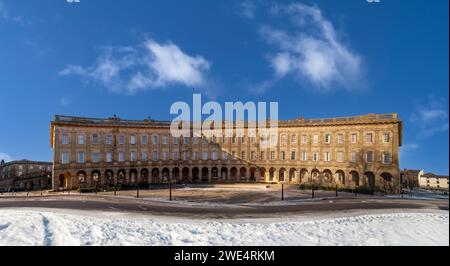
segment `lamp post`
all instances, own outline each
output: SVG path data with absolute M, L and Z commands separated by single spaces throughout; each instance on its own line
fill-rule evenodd
M 282 185 L 282 195 L 281 200 L 284 201 L 284 183 L 280 184 Z

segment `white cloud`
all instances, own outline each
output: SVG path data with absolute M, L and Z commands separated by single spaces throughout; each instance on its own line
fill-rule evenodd
M 0 1 L 0 19 L 5 19 L 5 21 L 8 17 L 8 15 L 6 7 L 2 1 Z
M 3 160 L 6 162 L 12 161 L 12 157 L 9 155 L 5 153 L 1 152 L 0 153 L 0 161 Z
M 87 67 L 76 65 L 67 65 L 59 74 L 64 76 L 71 75 L 77 75 L 82 77 L 87 82 L 94 81 L 116 92 L 124 92 L 133 94 L 141 90 L 163 88 L 173 85 L 180 85 L 204 90 L 207 85 L 207 80 L 206 76 L 212 64 L 199 55 L 193 56 L 189 55 L 181 50 L 178 46 L 172 43 L 159 43 L 153 40 L 147 40 L 143 45 L 132 47 L 105 47 L 94 65 Z
M 361 56 L 353 52 L 343 43 L 338 39 L 336 31 L 332 23 L 323 16 L 321 10 L 317 7 L 298 3 L 285 6 L 276 6 L 272 7 L 271 12 L 274 16 L 283 18 L 288 17 L 294 30 L 285 30 L 266 25 L 261 27 L 260 32 L 267 42 L 278 51 L 268 57 L 277 79 L 290 75 L 298 81 L 307 81 L 312 84 L 315 88 L 324 91 L 328 91 L 334 89 L 338 85 L 346 89 L 351 90 L 364 85 L 364 80 L 362 68 L 362 60 Z
M 445 100 L 441 99 L 437 99 L 433 96 L 429 96 L 425 101 L 422 101 L 417 104 L 416 105 L 414 113 L 411 115 L 410 120 L 419 130 L 420 136 L 426 136 L 424 137 L 432 136 L 438 133 L 448 131 L 449 127 L 448 117 L 448 108 L 445 104 Z
M 244 0 L 246 1 L 242 1 L 240 6 L 241 8 L 241 13 L 244 17 L 252 19 L 255 17 L 255 6 L 253 2 L 249 0 Z
M 68 106 L 70 103 L 70 99 L 69 99 L 66 97 L 62 97 L 59 102 L 60 105 L 63 106 Z

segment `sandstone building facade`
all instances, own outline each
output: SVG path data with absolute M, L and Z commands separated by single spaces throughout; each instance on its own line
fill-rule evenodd
M 170 122 L 147 120 L 125 120 L 115 117 L 103 119 L 62 116 L 57 115 L 51 123 L 51 145 L 53 149 L 53 189 L 75 189 L 81 186 L 102 186 L 143 184 L 173 181 L 184 182 L 266 182 L 300 184 L 311 183 L 325 185 L 336 185 L 349 188 L 360 187 L 389 192 L 398 192 L 400 187 L 400 174 L 398 152 L 402 139 L 402 123 L 395 114 L 371 114 L 362 116 L 325 119 L 307 119 L 301 118 L 279 122 L 278 142 L 276 147 L 266 149 L 260 147 L 260 137 L 227 137 L 219 136 L 196 138 L 191 136 L 175 138 L 170 135 Z
M 52 163 L 26 160 L 22 160 L 18 161 L 14 161 L 8 162 L 0 161 L 0 191 L 4 192 L 11 191 L 26 191 L 44 189 L 51 189 L 51 185 Z

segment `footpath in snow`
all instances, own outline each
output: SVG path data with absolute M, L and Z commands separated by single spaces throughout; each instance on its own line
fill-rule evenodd
M 321 219 L 309 221 L 299 221 L 294 218 L 276 220 L 272 219 L 238 220 L 198 220 L 153 216 L 128 215 L 113 213 L 102 213 L 35 210 L 18 210 L 2 209 L 0 213 L 0 245 L 30 245 L 34 246 L 49 245 L 101 245 L 237 245 L 265 246 L 276 245 L 445 245 L 449 245 L 449 214 L 444 212 L 440 213 L 403 213 L 368 215 L 330 219 Z

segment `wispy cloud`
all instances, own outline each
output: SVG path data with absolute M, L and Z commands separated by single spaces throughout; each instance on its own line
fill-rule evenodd
M 7 7 L 4 3 L 4 2 L 0 0 L 0 23 L 1 21 L 1 20 L 14 22 L 22 26 L 25 26 L 26 24 L 30 24 L 30 22 L 22 16 L 18 15 L 11 15 Z
M 12 161 L 12 157 L 9 155 L 3 152 L 0 152 L 0 161 L 3 160 L 6 162 Z
M 61 106 L 68 106 L 70 103 L 70 99 L 66 97 L 61 97 L 59 103 Z
M 85 67 L 78 65 L 67 65 L 59 74 L 63 76 L 74 75 L 78 75 L 88 82 L 96 82 L 113 91 L 134 94 L 139 91 L 153 89 L 160 89 L 174 85 L 180 85 L 201 90 L 206 88 L 208 84 L 207 74 L 211 66 L 211 63 L 199 55 L 192 56 L 184 52 L 178 46 L 171 42 L 163 43 L 159 43 L 150 39 L 140 45 L 129 47 L 103 47 L 101 55 L 97 59 L 96 63 L 90 66 Z
M 290 23 L 290 29 L 282 29 L 267 25 L 261 26 L 260 32 L 267 43 L 274 47 L 276 52 L 269 55 L 268 58 L 270 65 L 274 70 L 273 82 L 285 77 L 289 76 L 300 82 L 308 82 L 311 87 L 321 91 L 328 91 L 332 90 L 338 86 L 348 90 L 352 90 L 364 85 L 363 62 L 362 57 L 358 54 L 354 52 L 338 38 L 338 34 L 335 28 L 331 22 L 323 16 L 322 11 L 316 6 L 310 6 L 299 3 L 288 5 L 277 5 L 272 7 L 271 12 L 278 19 L 288 18 Z
M 5 21 L 8 17 L 8 13 L 6 7 L 2 1 L 0 1 L 0 19 L 5 19 Z
M 414 152 L 420 148 L 419 144 L 415 143 L 404 143 L 400 148 L 400 156 L 404 157 L 405 156 L 409 155 L 412 152 Z
M 248 0 L 245 0 L 241 2 L 240 7 L 240 14 L 245 17 L 251 19 L 255 18 L 255 5 L 252 1 Z
M 416 105 L 414 113 L 411 115 L 410 120 L 415 127 L 419 129 L 419 134 L 423 137 L 427 137 L 432 136 L 438 133 L 448 131 L 449 127 L 448 114 L 448 107 L 444 99 L 438 99 L 434 96 L 430 95 L 426 100 L 419 101 Z

